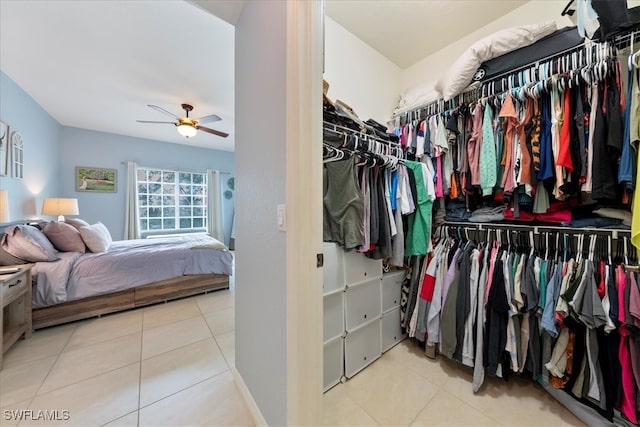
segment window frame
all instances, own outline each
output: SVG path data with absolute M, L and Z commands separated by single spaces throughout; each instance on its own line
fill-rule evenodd
M 138 224 L 142 239 L 150 236 L 199 233 L 207 232 L 208 189 L 206 172 L 147 167 L 137 167 L 136 184 L 138 219 Z M 151 228 L 151 220 L 159 221 L 159 228 Z M 184 220 L 191 222 L 190 226 L 181 228 Z M 151 215 L 150 209 L 158 209 L 157 215 Z M 190 204 L 182 204 L 185 199 L 190 200 Z M 172 198 L 173 203 L 169 203 L 167 198 Z M 151 185 L 160 186 L 152 190 Z M 152 197 L 157 198 L 152 205 Z M 160 176 L 152 177 L 153 172 Z M 142 172 L 145 179 L 140 180 Z M 144 205 L 142 198 L 147 198 Z M 173 228 L 169 225 L 173 220 Z M 194 223 L 201 224 L 194 227 Z M 172 175 L 172 180 L 168 179 Z M 174 189 L 169 191 L 169 187 Z

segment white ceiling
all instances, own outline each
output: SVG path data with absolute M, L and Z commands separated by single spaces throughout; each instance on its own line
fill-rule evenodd
M 463 36 L 469 34 L 528 2 L 528 0 L 425 0 L 421 1 L 411 0 L 327 0 L 326 5 L 327 15 L 403 69 L 413 65 L 420 60 L 457 40 Z
M 179 1 L 13 1 L 1 0 L 0 5 L 0 68 L 62 125 L 170 142 L 187 144 L 232 151 L 234 143 L 234 26 L 187 2 Z M 200 132 L 193 138 L 185 139 L 169 124 L 139 124 L 136 120 L 172 120 L 146 106 L 152 104 L 161 106 L 177 115 L 184 115 L 179 105 L 185 102 L 194 105 L 193 118 L 216 113 L 224 120 L 207 126 L 230 133 L 227 139 Z
M 0 0 L 0 68 L 62 125 L 150 139 L 232 151 L 234 146 L 234 26 L 245 4 L 245 0 L 139 1 L 79 0 L 36 1 Z M 458 0 L 454 1 L 356 0 L 327 0 L 328 15 L 402 68 L 409 66 L 460 37 L 477 29 L 526 2 L 522 0 Z M 200 132 L 195 138 L 185 139 L 170 125 L 138 124 L 136 120 L 165 120 L 169 118 L 145 106 L 153 103 L 181 116 L 180 104 L 185 102 L 194 105 L 193 118 L 216 113 L 224 119 L 209 126 L 231 134 L 227 139 Z

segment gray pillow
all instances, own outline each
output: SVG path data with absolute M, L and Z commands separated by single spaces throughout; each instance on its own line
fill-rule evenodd
M 58 259 L 56 250 L 43 232 L 34 227 L 26 225 L 15 225 L 7 228 L 0 244 L 4 250 L 13 256 L 28 262 L 41 262 L 54 261 Z
M 51 221 L 44 227 L 44 233 L 57 250 L 64 252 L 78 252 L 83 253 L 86 251 L 86 247 L 78 229 L 70 225 L 63 222 Z
M 13 265 L 26 264 L 27 261 L 17 258 L 5 251 L 3 247 L 0 244 L 0 266 L 6 266 Z M 0 238 L 0 243 L 4 238 L 4 233 Z

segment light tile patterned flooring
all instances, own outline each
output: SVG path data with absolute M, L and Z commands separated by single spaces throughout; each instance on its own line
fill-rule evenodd
M 178 426 L 253 425 L 253 421 L 234 383 L 230 368 L 234 366 L 234 317 L 232 290 L 220 291 L 145 308 L 37 331 L 30 340 L 18 342 L 5 356 L 4 366 L 0 374 L 0 426 L 60 425 L 64 422 L 21 421 L 8 420 L 5 410 L 68 410 L 71 418 L 65 424 L 85 426 Z M 471 390 L 471 370 L 441 358 L 435 361 L 426 358 L 413 342 L 406 340 L 352 379 L 333 388 L 323 396 L 324 425 L 361 426 L 369 425 L 418 426 L 578 426 L 582 424 L 569 412 L 530 382 L 516 379 L 505 383 L 495 379 L 487 381 L 481 393 L 474 395 Z
M 230 289 L 121 313 L 36 331 L 30 340 L 17 342 L 6 354 L 0 376 L 0 426 L 47 426 L 51 425 L 108 426 L 215 426 L 247 426 L 255 424 L 230 373 L 235 360 L 233 293 Z M 69 410 L 70 419 L 66 422 L 35 420 L 10 420 L 11 410 L 31 410 L 34 418 L 39 410 Z

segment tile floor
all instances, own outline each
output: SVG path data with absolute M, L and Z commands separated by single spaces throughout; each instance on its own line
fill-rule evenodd
M 0 426 L 61 425 L 96 426 L 206 426 L 223 425 L 249 426 L 255 424 L 235 383 L 230 369 L 235 365 L 233 288 L 167 303 L 37 331 L 26 341 L 19 341 L 5 355 L 3 368 L 0 372 Z M 65 416 L 61 411 L 68 410 L 70 417 L 69 421 L 10 420 L 11 410 L 36 410 L 58 410 L 60 419 Z
M 168 303 L 37 331 L 29 341 L 20 341 L 6 353 L 3 368 L 0 372 L 0 426 L 56 425 L 105 426 L 176 426 L 253 425 L 253 421 L 234 383 L 230 368 L 234 366 L 234 317 L 232 290 L 220 291 Z M 516 380 L 506 383 L 496 380 L 487 381 L 481 393 L 474 395 L 471 390 L 471 370 L 441 358 L 435 361 L 426 358 L 413 342 L 405 340 L 351 380 L 332 389 L 323 396 L 324 425 L 361 426 L 369 425 L 418 426 L 454 425 L 479 426 L 578 426 L 583 424 L 539 388 L 526 381 Z M 70 419 L 66 422 L 21 421 L 9 420 L 5 410 L 69 410 Z
M 387 426 L 585 426 L 582 422 L 552 398 L 541 388 L 524 379 L 515 378 L 506 383 L 498 379 L 488 379 L 479 393 L 474 395 L 471 388 L 472 370 L 440 356 L 435 360 L 427 359 L 416 343 L 406 339 L 386 353 L 378 360 L 350 380 L 331 389 L 324 396 L 324 425 L 357 426 L 381 425 Z

